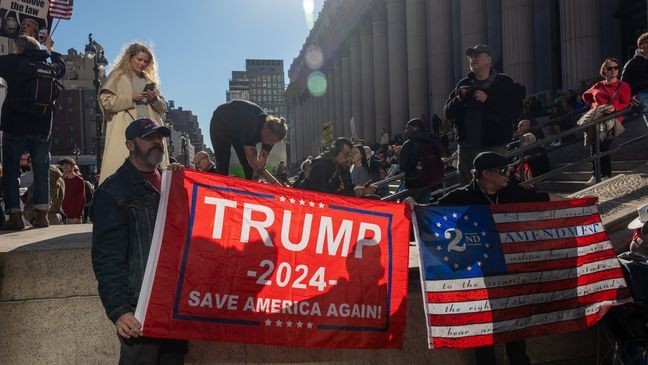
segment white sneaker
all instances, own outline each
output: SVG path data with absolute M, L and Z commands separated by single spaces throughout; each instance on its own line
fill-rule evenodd
M 596 184 L 596 178 L 597 177 L 593 176 L 586 182 L 584 183 L 587 185 L 592 185 Z

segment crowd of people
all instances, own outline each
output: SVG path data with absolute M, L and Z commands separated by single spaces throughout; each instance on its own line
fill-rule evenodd
M 98 189 L 81 177 L 74 158 L 62 158 L 56 166 L 50 164 L 52 110 L 38 116 L 13 106 L 13 102 L 4 103 L 0 127 L 4 133 L 3 151 L 5 166 L 3 172 L 4 208 L 10 218 L 0 229 L 17 230 L 24 228 L 23 217 L 36 228 L 63 222 L 73 224 L 88 220 L 88 208 L 92 203 L 93 240 L 92 261 L 106 315 L 114 322 L 121 345 L 121 359 L 126 363 L 165 357 L 172 363 L 181 363 L 187 348 L 186 341 L 141 338 L 141 325 L 133 316 L 153 234 L 161 186 L 161 169 L 179 170 L 185 167 L 170 161 L 165 140 L 171 131 L 161 123 L 167 106 L 161 92 L 155 55 L 150 47 L 138 42 L 126 46 L 98 95 L 106 126 L 106 137 Z M 270 174 L 266 165 L 274 145 L 286 137 L 286 120 L 268 114 L 256 104 L 243 100 L 233 100 L 217 107 L 212 116 L 210 127 L 214 161 L 205 151 L 197 152 L 193 160 L 196 169 L 208 173 L 228 175 L 232 148 L 248 180 L 263 180 L 268 183 L 321 192 L 371 199 L 384 197 L 386 187 L 375 184 L 399 171 L 404 173 L 404 188 L 417 190 L 409 204 L 430 204 L 429 188 L 439 184 L 447 167 L 441 158 L 450 156 L 456 142 L 457 167 L 463 187 L 441 198 L 436 204 L 498 204 L 515 202 L 556 200 L 562 197 L 519 187 L 510 181 L 512 163 L 502 155 L 508 149 L 528 146 L 544 136 L 534 120 L 542 111 L 542 104 L 537 97 L 525 99 L 525 89 L 509 76 L 493 69 L 493 53 L 487 45 L 479 44 L 465 50 L 471 70 L 450 93 L 444 109 L 444 117 L 418 118 L 404 121 L 403 132 L 392 136 L 384 128 L 378 141 L 372 142 L 356 138 L 339 137 L 317 156 L 302 158 L 298 176 L 291 183 L 288 166 L 282 160 Z M 620 62 L 607 57 L 599 69 L 603 79 L 584 92 L 580 102 L 578 93 L 568 91 L 551 111 L 551 119 L 586 104 L 607 114 L 627 108 L 634 97 L 637 101 L 648 101 L 648 71 L 644 71 L 648 57 L 648 33 L 639 37 L 637 54 L 626 66 L 628 76 L 619 81 Z M 41 50 L 38 42 L 27 35 L 16 39 L 17 54 L 0 57 L 0 75 L 10 85 L 21 84 L 16 75 L 22 60 L 36 60 L 50 66 L 58 80 L 65 74 L 65 66 L 59 54 L 53 51 L 51 38 L 45 41 L 46 50 Z M 527 151 L 520 159 L 514 175 L 520 180 L 527 180 L 551 169 L 544 149 L 539 147 Z M 29 152 L 33 182 L 23 196 L 25 208 L 21 209 L 19 194 L 20 155 Z M 519 364 L 529 363 L 522 341 L 507 345 L 508 354 Z M 495 363 L 493 348 L 483 348 L 478 351 L 477 363 Z M 609 159 L 601 161 L 603 176 L 610 176 Z M 14 101 L 17 88 L 10 88 L 6 100 Z M 609 143 L 601 141 L 601 152 L 610 148 Z

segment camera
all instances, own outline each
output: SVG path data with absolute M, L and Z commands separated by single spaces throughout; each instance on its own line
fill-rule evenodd
M 153 83 L 150 83 L 146 84 L 143 90 L 144 92 L 153 91 L 155 87 L 155 84 Z

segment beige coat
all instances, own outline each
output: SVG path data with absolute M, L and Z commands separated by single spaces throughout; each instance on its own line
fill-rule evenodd
M 125 131 L 127 127 L 137 116 L 136 106 L 132 98 L 133 93 L 130 76 L 119 70 L 113 70 L 108 77 L 106 82 L 100 91 L 99 96 L 100 106 L 104 116 L 105 126 L 105 137 L 99 184 L 103 183 L 106 178 L 116 172 L 128 156 L 128 150 L 125 145 Z M 161 95 L 156 102 L 148 104 L 149 117 L 163 124 L 163 116 L 166 111 L 167 105 Z M 164 169 L 168 164 L 168 153 L 167 144 L 165 139 L 165 153 L 161 165 Z M 160 94 L 156 84 L 156 91 Z M 147 79 L 147 83 L 153 82 Z

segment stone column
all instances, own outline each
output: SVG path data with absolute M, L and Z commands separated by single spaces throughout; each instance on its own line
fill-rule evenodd
M 559 1 L 560 13 L 560 28 L 562 67 L 562 90 L 581 87 L 582 81 L 597 77 L 600 64 L 602 62 L 600 40 L 600 8 L 597 3 L 585 0 Z
M 426 5 L 425 0 L 406 0 L 406 7 L 407 41 L 407 63 L 409 106 L 409 112 L 408 119 L 425 115 L 429 116 L 429 108 L 428 97 L 429 93 L 428 84 L 428 67 L 427 42 Z
M 360 36 L 358 32 L 353 32 L 350 36 L 350 48 L 351 70 L 351 90 L 352 94 L 351 98 L 352 106 L 352 115 L 354 119 L 356 137 L 360 138 L 364 138 L 363 133 L 363 113 L 362 78 L 362 64 L 360 44 Z
M 337 123 L 336 109 L 335 72 L 333 67 L 331 67 L 327 73 L 327 78 L 328 86 L 327 93 L 328 109 L 329 121 L 333 123 L 334 127 Z M 335 128 L 333 129 L 334 135 L 336 134 Z
M 301 159 L 305 157 L 304 138 L 304 121 L 303 104 L 301 96 L 297 96 L 295 105 L 296 111 L 295 116 L 296 114 L 295 129 L 296 127 L 295 136 L 296 142 L 297 158 Z
M 389 59 L 390 101 L 391 125 L 390 132 L 392 136 L 401 132 L 405 123 L 409 116 L 408 109 L 408 91 L 407 68 L 406 31 L 405 0 L 387 0 L 388 30 L 388 43 Z
M 352 116 L 352 105 L 351 100 L 352 96 L 351 89 L 351 62 L 349 53 L 346 49 L 342 55 L 342 91 L 343 113 L 342 123 L 343 125 L 343 136 L 347 137 L 347 138 L 351 137 L 350 120 Z
M 387 14 L 384 2 L 377 0 L 375 4 L 374 12 L 372 17 L 373 33 L 374 86 L 375 104 L 375 131 L 377 138 L 381 134 L 382 128 L 391 129 L 390 117 L 390 103 L 388 47 Z
M 459 0 L 460 12 L 461 45 L 462 67 L 465 75 L 469 70 L 469 65 L 467 59 L 463 53 L 466 48 L 471 47 L 479 43 L 487 43 L 488 36 L 487 32 L 486 11 L 487 13 L 486 0 Z
M 455 0 L 428 0 L 428 52 L 430 61 L 428 66 L 429 82 L 431 94 L 431 107 L 432 113 L 437 113 L 443 120 L 443 108 L 449 94 L 454 87 L 453 73 L 453 69 L 452 18 L 452 2 Z
M 343 73 L 342 60 L 341 56 L 338 56 L 335 61 L 335 117 L 336 115 L 335 131 L 336 137 L 344 136 L 344 119 L 343 104 L 344 106 L 343 97 L 343 81 L 342 77 Z
M 363 26 L 361 32 L 360 40 L 361 44 L 361 53 L 362 73 L 361 71 L 362 85 L 363 126 L 362 135 L 368 145 L 376 141 L 375 118 L 374 71 L 373 44 L 373 35 L 371 22 L 367 20 Z
M 534 23 L 533 10 L 533 0 L 502 0 L 501 4 L 502 18 L 502 45 L 503 67 L 502 71 L 510 75 L 513 79 L 526 87 L 528 95 L 536 92 L 535 81 Z

